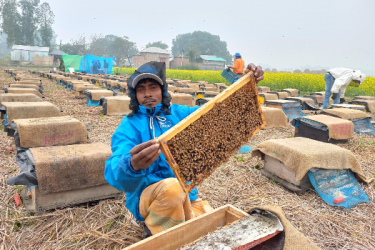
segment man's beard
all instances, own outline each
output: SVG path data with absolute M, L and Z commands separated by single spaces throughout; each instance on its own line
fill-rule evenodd
M 156 104 L 157 100 L 153 98 L 148 98 L 144 100 L 143 99 L 142 104 L 143 106 L 147 106 L 151 105 Z

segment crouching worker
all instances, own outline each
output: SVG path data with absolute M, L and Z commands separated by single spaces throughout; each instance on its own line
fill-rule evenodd
M 346 89 L 352 82 L 358 86 L 366 79 L 366 75 L 361 73 L 361 71 L 344 68 L 333 68 L 326 73 L 324 78 L 325 82 L 325 95 L 323 101 L 323 109 L 328 109 L 329 99 L 332 94 L 333 104 L 345 103 L 344 97 Z
M 208 203 L 197 198 L 198 191 L 194 189 L 188 195 L 184 192 L 172 170 L 161 152 L 155 139 L 200 107 L 188 107 L 184 105 L 171 104 L 171 97 L 167 90 L 165 71 L 165 62 L 150 62 L 141 66 L 128 80 L 128 94 L 131 99 L 130 106 L 131 113 L 124 118 L 112 137 L 112 156 L 107 160 L 105 168 L 105 178 L 107 182 L 116 188 L 126 192 L 126 207 L 130 210 L 137 220 L 146 222 L 143 237 L 155 234 L 212 210 Z M 260 67 L 256 67 L 252 64 L 248 66 L 256 72 L 257 80 L 263 79 L 263 72 Z

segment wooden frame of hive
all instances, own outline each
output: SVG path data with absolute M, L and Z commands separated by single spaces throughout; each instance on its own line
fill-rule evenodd
M 258 90 L 253 76 L 253 72 L 249 72 L 236 82 L 215 97 L 207 103 L 177 124 L 159 137 L 157 139 L 161 150 L 166 159 L 180 183 L 186 193 L 190 192 L 194 188 L 189 184 L 187 186 L 186 181 L 180 174 L 180 169 L 171 152 L 168 147 L 167 142 L 178 134 L 194 122 L 214 108 L 216 104 L 222 102 L 244 86 L 248 84 L 255 95 L 255 101 L 256 107 L 259 111 L 260 117 L 263 123 L 251 134 L 250 138 L 255 134 L 262 128 L 266 125 L 266 122 L 260 106 Z

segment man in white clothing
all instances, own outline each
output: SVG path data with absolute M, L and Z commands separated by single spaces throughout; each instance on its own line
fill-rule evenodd
M 358 70 L 354 70 L 346 68 L 335 68 L 328 70 L 324 77 L 325 81 L 325 94 L 323 102 L 323 109 L 328 109 L 329 99 L 332 94 L 333 104 L 336 104 L 345 102 L 344 96 L 347 86 L 353 82 L 353 84 L 357 84 L 358 86 L 366 79 L 366 75 L 362 73 Z

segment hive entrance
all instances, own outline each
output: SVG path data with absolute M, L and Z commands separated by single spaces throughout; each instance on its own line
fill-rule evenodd
M 165 134 L 159 137 L 161 148 L 171 167 L 185 190 L 189 192 L 198 185 L 223 163 L 255 134 L 265 123 L 259 104 L 257 90 L 253 79 L 250 74 L 246 76 L 186 118 Z M 190 181 L 189 185 L 185 184 Z

